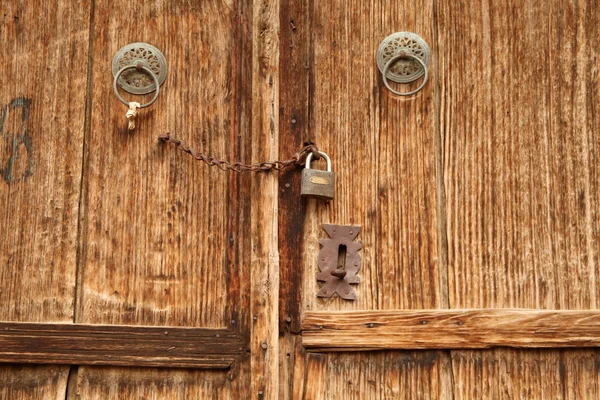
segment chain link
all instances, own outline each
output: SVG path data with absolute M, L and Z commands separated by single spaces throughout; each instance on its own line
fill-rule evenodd
M 159 135 L 159 140 L 163 142 L 172 144 L 182 151 L 190 155 L 197 160 L 201 161 L 210 166 L 215 166 L 223 171 L 229 170 L 240 173 L 244 171 L 263 172 L 273 170 L 280 171 L 294 165 L 304 166 L 306 157 L 309 153 L 313 153 L 313 159 L 318 160 L 320 157 L 318 148 L 312 143 L 308 143 L 297 153 L 291 159 L 285 160 L 279 160 L 249 164 L 245 164 L 238 162 L 230 163 L 229 161 L 216 159 L 216 158 L 196 151 L 188 146 L 182 141 L 174 137 L 169 133 Z

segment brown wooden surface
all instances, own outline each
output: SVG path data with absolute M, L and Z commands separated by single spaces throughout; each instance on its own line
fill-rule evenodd
M 73 399 L 233 399 L 238 398 L 231 382 L 223 372 L 215 371 L 179 370 L 135 368 L 121 368 L 87 367 L 87 373 L 79 376 L 74 383 Z
M 351 312 L 308 312 L 303 322 L 302 342 L 305 347 L 320 351 L 365 351 L 371 349 L 466 349 L 498 347 L 549 348 L 572 347 L 600 347 L 600 311 L 556 311 L 501 309 L 478 309 L 474 310 L 423 310 Z
M 305 227 L 297 236 L 303 238 L 304 270 L 302 294 L 305 312 L 337 310 L 385 310 L 413 308 L 523 307 L 541 309 L 598 309 L 598 262 L 599 244 L 597 207 L 599 195 L 597 165 L 598 96 L 597 49 L 600 40 L 597 5 L 592 2 L 556 2 L 426 2 L 422 4 L 384 4 L 338 2 L 309 9 L 311 70 L 309 99 L 310 133 L 326 151 L 323 141 L 334 150 L 334 167 L 343 166 L 338 174 L 338 199 L 330 206 L 310 205 L 304 217 Z M 486 398 L 593 396 L 598 379 L 595 350 L 501 350 L 453 351 L 450 363 L 445 352 L 440 377 L 454 389 L 429 397 Z M 353 303 L 316 299 L 316 258 L 321 223 L 358 223 L 363 226 L 363 282 L 358 287 L 360 299 Z M 388 34 L 400 30 L 414 31 L 424 37 L 433 49 L 429 83 L 425 92 L 411 99 L 394 99 L 383 89 L 373 59 L 379 41 Z M 382 367 L 361 377 L 378 389 L 389 374 Z M 330 373 L 321 395 L 326 398 L 345 389 Z M 354 143 L 373 139 L 381 151 L 368 153 Z M 350 374 L 361 356 L 355 356 L 339 373 Z M 330 365 L 340 365 L 343 355 L 328 355 Z M 520 384 L 517 370 L 526 374 L 526 384 Z M 371 94 L 364 86 L 375 79 Z M 387 129 L 396 129 L 399 134 L 386 136 Z M 414 362 L 426 355 L 415 352 Z M 549 376 L 554 367 L 563 372 Z M 490 382 L 487 390 L 480 382 Z
M 167 325 L 217 328 L 230 327 L 247 339 L 251 320 L 248 293 L 250 289 L 250 210 L 256 199 L 251 196 L 249 178 L 212 169 L 157 141 L 158 134 L 169 131 L 192 146 L 208 153 L 232 160 L 251 161 L 252 80 L 246 70 L 252 69 L 252 23 L 253 3 L 244 1 L 162 2 L 141 5 L 129 2 L 96 1 L 93 17 L 93 52 L 92 81 L 97 82 L 91 94 L 90 134 L 86 139 L 80 244 L 82 254 L 78 285 L 77 322 L 163 326 Z M 135 132 L 126 132 L 125 107 L 112 94 L 110 63 L 115 52 L 126 43 L 147 41 L 162 50 L 169 63 L 169 72 L 158 100 L 153 106 L 140 112 Z M 110 371 L 81 367 L 78 379 L 89 383 L 82 392 L 93 398 L 102 398 L 103 390 L 113 393 L 150 393 L 152 387 L 169 381 L 169 375 L 151 370 L 119 375 Z M 214 380 L 214 372 L 190 374 L 186 379 L 186 392 L 200 398 L 213 397 L 211 386 L 202 382 Z M 236 375 L 230 385 L 235 397 L 245 397 L 249 380 L 247 357 L 235 367 Z M 175 396 L 178 389 L 171 383 L 165 383 L 164 397 Z M 155 375 L 154 381 L 141 377 Z
M 286 398 L 598 398 L 600 356 L 597 350 L 487 350 L 306 354 L 297 335 L 304 312 L 470 308 L 599 309 L 598 161 L 600 12 L 595 1 L 540 0 L 481 2 L 403 1 L 380 2 L 280 0 L 131 3 L 105 0 L 36 2 L 0 4 L 0 213 L 0 320 L 229 328 L 251 347 L 226 372 L 148 369 L 3 366 L 0 370 L 0 398 L 276 398 L 278 392 Z M 298 199 L 298 173 L 241 175 L 216 172 L 156 142 L 156 135 L 169 130 L 193 146 L 220 157 L 247 162 L 289 157 L 303 141 L 312 140 L 331 155 L 337 176 L 336 199 L 330 204 Z M 126 132 L 125 109 L 111 94 L 110 60 L 117 49 L 132 41 L 148 41 L 164 51 L 171 68 L 158 103 L 141 112 L 136 132 Z M 357 301 L 317 300 L 316 258 L 322 223 L 361 224 L 363 266 Z M 386 35 L 403 29 L 422 35 L 432 48 L 429 85 L 414 98 L 396 99 L 385 90 L 375 63 L 376 48 Z
M 255 205 L 251 210 L 251 227 L 246 232 L 244 239 L 251 243 L 251 258 L 247 264 L 251 270 L 250 299 L 250 312 L 252 316 L 250 339 L 251 361 L 251 378 L 250 391 L 245 395 L 261 399 L 278 399 L 279 344 L 278 339 L 279 326 L 278 309 L 279 274 L 277 200 L 278 176 L 272 172 L 252 175 L 250 195 Z M 279 91 L 279 1 L 260 0 L 253 2 L 252 15 L 252 44 L 252 160 L 272 160 L 278 157 L 279 103 L 278 95 Z
M 312 140 L 309 113 L 309 97 L 311 70 L 310 45 L 309 46 L 311 2 L 307 0 L 282 0 L 280 8 L 280 31 L 279 54 L 282 61 L 280 65 L 279 124 L 279 136 L 286 139 L 279 142 L 279 159 L 287 159 L 298 151 L 305 142 Z M 301 175 L 296 168 L 280 173 L 278 206 L 280 271 L 279 306 L 279 319 L 280 331 L 299 333 L 301 328 L 302 302 L 302 288 L 300 284 L 303 275 L 304 217 L 307 201 L 301 197 Z
M 86 99 L 90 1 L 80 1 L 75 8 L 66 1 L 32 1 L 28 2 L 2 1 L 0 7 L 0 174 L 0 321 L 41 321 L 72 322 L 76 270 L 78 211 L 80 193 Z M 64 366 L 0 366 L 0 399 L 64 399 L 69 369 Z
M 381 39 L 398 29 L 418 32 L 434 47 L 433 3 L 426 1 L 421 2 L 393 1 L 384 3 L 337 1 L 327 3 L 289 2 L 286 17 L 295 21 L 296 30 L 291 45 L 299 58 L 308 52 L 308 122 L 296 121 L 309 125 L 280 131 L 280 143 L 298 140 L 297 135 L 303 134 L 302 141 L 312 140 L 331 156 L 337 181 L 335 200 L 328 204 L 310 199 L 291 221 L 280 219 L 280 230 L 292 236 L 280 239 L 283 254 L 302 254 L 302 281 L 295 271 L 282 273 L 281 305 L 295 300 L 295 292 L 302 292 L 302 313 L 316 311 L 424 308 L 447 307 L 447 286 L 442 285 L 442 263 L 438 237 L 438 210 L 436 172 L 436 142 L 435 85 L 430 84 L 418 96 L 406 100 L 393 97 L 385 90 L 375 63 L 375 53 Z M 388 386 L 387 394 L 406 394 L 406 398 L 417 398 L 422 393 L 438 394 L 450 387 L 449 354 L 440 352 L 406 353 L 397 352 L 386 354 L 352 355 L 330 354 L 325 358 L 328 365 L 326 378 L 310 375 L 302 357 L 295 357 L 294 386 L 289 392 L 295 396 L 304 392 L 305 385 L 312 385 L 306 394 L 318 389 L 318 398 L 382 398 L 384 381 Z M 320 226 L 325 223 L 362 225 L 358 239 L 363 242 L 361 282 L 356 288 L 358 299 L 354 302 L 315 298 L 320 284 L 316 283 L 318 240 L 327 236 Z M 282 57 L 282 79 L 295 80 L 296 85 L 302 85 L 302 75 L 287 76 L 287 64 Z M 282 106 L 285 116 L 289 102 L 283 103 L 284 98 L 292 99 L 292 107 L 300 107 L 299 99 L 282 91 Z M 286 201 L 283 192 L 279 209 L 294 207 L 293 201 Z M 304 227 L 299 231 L 290 227 L 303 217 Z M 394 368 L 410 359 L 415 359 L 408 368 Z M 437 71 L 430 68 L 430 78 L 435 82 Z M 282 30 L 288 29 L 288 19 L 282 21 Z M 429 383 L 420 383 L 422 377 L 428 377 Z M 294 269 L 294 258 L 286 263 Z M 282 54 L 288 43 L 281 42 Z M 293 281 L 284 283 L 284 275 Z M 280 126 L 285 127 L 290 121 L 285 120 Z M 292 328 L 296 317 L 291 314 Z M 293 295 L 286 300 L 283 293 Z
M 600 193 L 597 159 L 600 143 L 596 134 L 600 127 L 598 118 L 600 91 L 597 68 L 600 40 L 598 3 L 591 1 L 528 1 L 522 2 L 438 2 L 440 115 L 443 144 L 443 176 L 446 190 L 449 294 L 451 308 L 510 307 L 553 309 L 599 309 L 598 275 L 600 244 L 598 217 Z M 597 366 L 590 368 L 590 360 L 597 359 L 594 351 L 498 351 L 452 352 L 456 398 L 488 397 L 569 398 L 596 398 L 600 377 Z
M 226 329 L 204 328 L 156 327 L 111 325 L 55 324 L 0 322 L 0 361 L 5 362 L 47 364 L 100 365 L 117 365 L 146 367 L 150 366 L 168 368 L 229 368 L 245 349 L 243 342 L 231 331 Z
M 437 234 L 437 209 L 436 198 L 434 85 L 428 85 L 416 98 L 400 99 L 379 88 L 382 83 L 373 57 L 381 40 L 399 26 L 418 33 L 431 43 L 433 31 L 431 2 L 393 1 L 384 6 L 376 2 L 356 4 L 345 0 L 336 0 L 313 8 L 310 16 L 311 50 L 310 136 L 324 152 L 329 152 L 336 175 L 336 198 L 330 203 L 311 201 L 307 203 L 304 231 L 304 264 L 303 294 L 304 310 L 438 308 L 445 296 L 438 280 L 440 267 Z M 320 225 L 324 223 L 362 226 L 361 232 L 357 239 L 363 242 L 361 282 L 356 289 L 358 299 L 352 302 L 316 299 L 319 285 L 316 280 L 319 239 L 327 236 Z M 435 81 L 437 72 L 431 69 L 430 78 Z

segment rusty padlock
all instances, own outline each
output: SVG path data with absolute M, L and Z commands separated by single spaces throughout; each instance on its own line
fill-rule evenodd
M 331 159 L 326 153 L 319 151 L 319 155 L 325 158 L 327 165 L 327 171 L 311 169 L 311 162 L 313 157 L 313 153 L 309 153 L 306 158 L 306 164 L 302 174 L 301 196 L 319 199 L 328 201 L 334 199 L 335 180 L 335 176 L 332 170 Z

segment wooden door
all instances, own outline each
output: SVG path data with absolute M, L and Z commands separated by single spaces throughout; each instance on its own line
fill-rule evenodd
M 0 399 L 200 399 L 591 398 L 600 398 L 600 318 L 598 201 L 600 192 L 597 163 L 600 89 L 598 71 L 599 11 L 595 1 L 370 1 L 248 0 L 144 2 L 10 0 L 0 3 L 0 210 Z M 218 158 L 247 162 L 290 158 L 308 141 L 330 154 L 337 181 L 335 200 L 328 203 L 300 198 L 300 168 L 279 173 L 227 173 L 208 167 L 156 138 L 167 131 L 194 147 Z M 170 69 L 156 104 L 140 112 L 136 130 L 128 133 L 124 107 L 112 93 L 111 59 L 119 47 L 140 40 L 154 45 L 164 52 Z M 362 265 L 356 300 L 318 299 L 317 257 L 325 223 L 360 226 Z M 398 98 L 386 91 L 374 59 L 380 40 L 396 31 L 416 31 L 432 48 L 428 85 L 416 97 Z
M 281 359 L 280 392 L 283 398 L 347 399 L 486 398 L 600 398 L 600 352 L 586 346 L 597 346 L 600 330 L 598 273 L 600 246 L 598 153 L 600 146 L 598 51 L 600 38 L 597 1 L 334 1 L 326 2 L 294 2 L 281 10 L 281 64 L 290 59 L 280 77 L 281 93 L 280 148 L 289 151 L 309 138 L 331 154 L 337 181 L 336 200 L 328 204 L 298 201 L 297 193 L 283 192 L 288 181 L 296 188 L 298 176 L 280 178 L 279 218 Z M 329 236 L 320 226 L 324 223 L 361 226 L 362 266 L 356 301 L 316 298 L 321 284 L 317 282 L 319 240 Z M 375 60 L 375 50 L 385 37 L 396 31 L 413 31 L 425 38 L 432 50 L 429 84 L 414 98 L 397 98 L 384 88 Z M 294 213 L 302 206 L 302 219 Z

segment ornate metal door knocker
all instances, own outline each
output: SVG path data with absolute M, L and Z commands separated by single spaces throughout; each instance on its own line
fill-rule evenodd
M 318 292 L 317 297 L 327 298 L 332 297 L 336 292 L 342 299 L 349 300 L 356 300 L 356 294 L 350 285 L 360 283 L 360 278 L 357 274 L 361 267 L 361 257 L 358 252 L 362 249 L 362 244 L 360 241 L 354 242 L 361 229 L 359 226 L 350 226 L 323 224 L 322 227 L 328 234 L 330 238 L 322 239 L 319 242 L 322 248 L 319 254 L 318 265 L 321 272 L 317 275 L 317 280 L 325 283 Z
M 146 43 L 131 43 L 120 49 L 114 57 L 112 63 L 112 72 L 114 77 L 113 84 L 113 90 L 118 99 L 124 104 L 129 107 L 125 117 L 129 120 L 128 129 L 132 131 L 135 127 L 135 118 L 139 109 L 145 108 L 151 105 L 157 100 L 160 90 L 160 86 L 163 84 L 167 74 L 168 66 L 165 58 L 161 51 L 155 47 Z M 142 104 L 135 102 L 128 102 L 119 94 L 118 87 L 129 93 L 139 95 L 154 92 L 153 98 L 148 103 Z
M 417 93 L 426 85 L 428 78 L 428 68 L 430 57 L 430 49 L 426 42 L 419 35 L 409 32 L 397 32 L 385 38 L 381 43 L 378 49 L 376 58 L 378 67 L 382 75 L 385 86 L 393 93 L 399 96 L 409 96 Z M 421 84 L 417 89 L 407 92 L 399 92 L 391 87 L 389 81 L 400 83 L 410 83 L 422 77 L 424 76 Z

